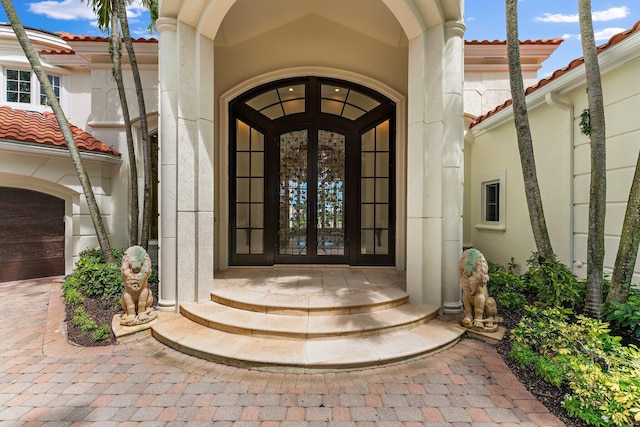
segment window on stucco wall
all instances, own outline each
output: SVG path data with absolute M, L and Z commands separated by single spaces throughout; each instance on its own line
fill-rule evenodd
M 474 228 L 481 230 L 502 231 L 506 230 L 506 226 L 505 215 L 506 217 L 505 194 L 506 183 L 505 181 L 506 173 L 505 169 L 484 174 L 480 179 L 480 189 L 479 187 L 480 199 L 479 220 Z
M 44 91 L 34 73 L 29 70 L 11 69 L 4 69 L 4 75 L 5 87 L 4 100 L 9 103 L 25 104 L 34 105 L 49 106 Z M 62 81 L 61 76 L 50 74 L 48 77 L 54 88 L 55 93 L 59 100 L 62 86 Z M 37 96 L 38 92 L 40 96 Z

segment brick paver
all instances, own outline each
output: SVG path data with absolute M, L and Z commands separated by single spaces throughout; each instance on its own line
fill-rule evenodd
M 179 353 L 150 338 L 126 344 L 93 348 L 81 348 L 67 344 L 63 331 L 64 308 L 61 297 L 60 280 L 48 278 L 0 284 L 0 426 L 44 425 L 81 426 L 87 425 L 116 426 L 210 425 L 236 427 L 362 427 L 479 425 L 504 426 L 562 426 L 562 422 L 554 416 L 523 387 L 491 346 L 476 340 L 464 340 L 450 348 L 411 362 L 361 371 L 305 374 L 275 373 L 232 367 L 205 361 Z

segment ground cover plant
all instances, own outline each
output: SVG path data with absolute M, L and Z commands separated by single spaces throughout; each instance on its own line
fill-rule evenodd
M 505 325 L 509 331 L 504 339 L 498 346 L 498 350 L 517 376 L 544 405 L 569 426 L 630 426 L 640 424 L 640 342 L 635 332 L 640 311 L 638 292 L 634 291 L 626 304 L 604 305 L 604 322 L 581 315 L 585 296 L 585 284 L 573 276 L 568 268 L 557 261 L 545 259 L 541 266 L 535 255 L 528 262 L 529 268 L 524 275 L 515 274 L 512 269 L 490 264 L 490 290 L 498 302 L 500 313 L 505 319 Z M 606 320 L 612 320 L 611 327 Z M 570 300 L 564 295 L 572 295 Z
M 89 249 L 80 253 L 80 258 L 76 263 L 73 273 L 65 278 L 62 288 L 66 311 L 66 323 L 68 340 L 72 343 L 84 346 L 106 345 L 113 344 L 115 340 L 111 327 L 113 316 L 123 311 L 121 307 L 121 299 L 124 287 L 120 270 L 120 265 L 125 249 L 115 249 L 113 252 L 116 264 L 105 262 L 99 249 Z M 155 269 L 149 280 L 149 285 L 155 298 L 157 296 L 157 273 Z

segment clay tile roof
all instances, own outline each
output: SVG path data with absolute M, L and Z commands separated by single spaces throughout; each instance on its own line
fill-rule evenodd
M 66 147 L 63 135 L 53 113 L 49 112 L 44 113 L 15 109 L 8 106 L 0 106 L 0 139 L 58 147 Z M 74 136 L 78 148 L 82 150 L 107 154 L 120 157 L 120 153 L 95 138 L 85 131 L 71 124 L 70 123 L 71 130 Z
M 65 32 L 59 32 L 55 34 L 58 34 L 61 38 L 61 39 L 67 42 L 84 42 L 82 41 L 91 42 L 107 42 L 109 41 L 108 37 L 100 36 L 77 35 Z M 158 40 L 154 38 L 139 38 L 131 40 L 135 43 L 158 43 Z
M 561 38 L 555 38 L 553 39 L 546 39 L 528 40 L 524 40 L 520 41 L 520 45 L 559 45 L 565 40 Z M 471 41 L 465 40 L 465 45 L 506 45 L 506 40 L 469 40 Z
M 578 67 L 584 63 L 584 58 L 580 57 L 571 61 L 568 65 L 553 72 L 550 76 L 540 80 L 535 85 L 528 87 L 525 91 L 526 96 L 560 77 L 572 70 Z M 598 54 L 618 44 L 632 35 L 636 33 L 640 32 L 640 22 L 638 20 L 632 28 L 612 36 L 607 42 L 597 46 L 597 52 Z M 510 99 L 501 104 L 492 110 L 477 118 L 475 122 L 472 123 L 470 127 L 473 127 L 502 110 L 506 108 L 512 104 L 512 100 Z
M 43 50 L 39 52 L 43 55 L 75 55 L 76 53 L 75 51 L 71 50 Z

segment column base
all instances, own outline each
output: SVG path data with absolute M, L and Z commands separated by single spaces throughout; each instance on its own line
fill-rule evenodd
M 160 311 L 170 312 L 171 311 L 177 311 L 176 308 L 176 301 L 174 300 L 164 300 L 160 299 L 158 302 L 158 307 L 156 308 Z
M 454 302 L 444 303 L 443 308 L 443 313 L 448 314 L 458 314 L 464 312 L 464 308 L 462 302 L 458 301 L 459 302 Z

